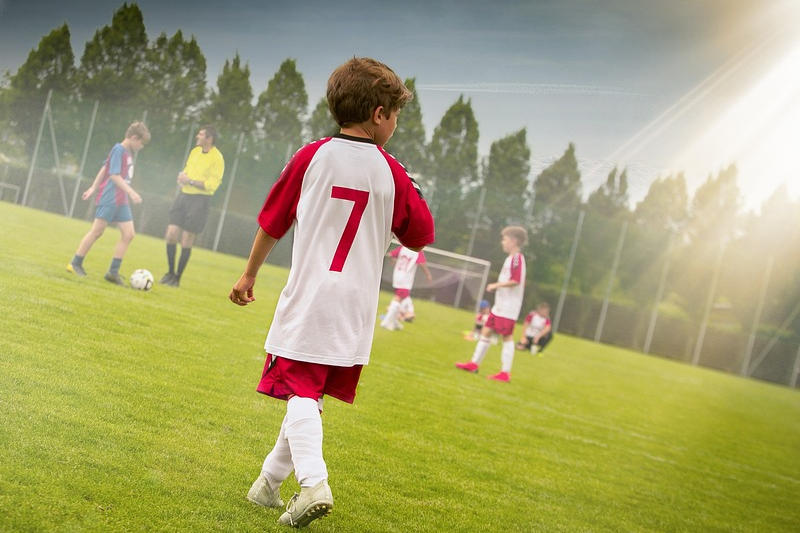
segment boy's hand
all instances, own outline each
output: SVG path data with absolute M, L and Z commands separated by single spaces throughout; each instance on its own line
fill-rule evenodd
M 255 281 L 255 277 L 243 273 L 239 279 L 234 285 L 229 295 L 229 299 L 234 303 L 241 306 L 244 306 L 254 301 L 253 289 Z
M 90 186 L 87 190 L 82 193 L 82 200 L 86 200 L 90 197 L 95 193 L 95 188 L 94 186 Z
M 486 290 L 488 292 L 494 292 L 497 288 L 498 283 L 491 283 L 487 285 Z
M 142 198 L 135 190 L 131 189 L 130 193 L 129 191 L 129 196 L 131 200 L 134 204 L 138 204 L 142 203 Z

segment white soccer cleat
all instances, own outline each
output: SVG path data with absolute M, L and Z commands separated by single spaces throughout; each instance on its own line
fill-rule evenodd
M 279 488 L 273 491 L 270 487 L 268 481 L 262 473 L 255 481 L 248 492 L 247 499 L 254 503 L 265 507 L 274 508 L 280 508 L 285 505 L 280 496 Z
M 307 488 L 302 488 L 299 494 L 295 493 L 287 506 L 286 510 L 279 519 L 279 524 L 286 525 L 297 528 L 305 527 L 314 520 L 329 515 L 333 508 L 333 497 L 329 486 L 326 479 L 313 487 Z

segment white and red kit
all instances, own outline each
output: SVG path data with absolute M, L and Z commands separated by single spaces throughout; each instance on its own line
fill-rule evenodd
M 406 289 L 410 291 L 414 283 L 417 265 L 426 263 L 426 259 L 423 251 L 417 252 L 401 246 L 394 249 L 389 255 L 397 260 L 394 266 L 392 287 L 396 289 Z
M 295 224 L 291 268 L 286 285 L 281 293 L 265 344 L 266 352 L 287 359 L 344 367 L 368 364 L 373 336 L 383 261 L 393 233 L 404 246 L 421 247 L 434 241 L 434 222 L 417 185 L 394 158 L 370 140 L 340 134 L 308 144 L 294 154 L 271 189 L 258 218 L 261 228 L 272 237 L 280 239 Z
M 497 317 L 509 319 L 513 321 L 517 320 L 519 316 L 523 301 L 526 272 L 525 260 L 522 254 L 518 253 L 507 256 L 498 278 L 499 283 L 507 282 L 513 280 L 518 284 L 510 287 L 501 287 L 496 290 L 495 302 L 491 310 L 491 314 Z
M 531 311 L 526 317 L 524 322 L 526 327 L 524 332 L 524 336 L 533 338 L 540 334 L 546 327 L 551 325 L 551 320 L 535 311 Z

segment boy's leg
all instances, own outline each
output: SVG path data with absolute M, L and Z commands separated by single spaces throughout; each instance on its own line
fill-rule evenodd
M 328 473 L 322 454 L 322 426 L 318 402 L 311 398 L 292 396 L 287 403 L 286 435 L 295 469 L 295 475 L 301 487 L 301 492 L 295 495 L 287 506 L 287 510 L 279 519 L 280 524 L 303 527 L 312 521 L 329 513 L 333 507 L 333 498 L 327 482 Z
M 267 507 L 283 507 L 284 503 L 281 499 L 279 490 L 282 483 L 289 475 L 293 469 L 289 444 L 285 434 L 288 414 L 283 420 L 278 437 L 274 446 L 263 462 L 261 473 L 248 492 L 247 499 L 254 503 Z
M 415 315 L 413 302 L 409 295 L 400 302 L 400 308 L 406 319 L 412 319 Z
M 387 329 L 397 329 L 397 315 L 399 311 L 400 307 L 400 299 L 396 296 L 394 296 L 390 304 L 386 315 L 381 323 L 381 326 Z
M 326 480 L 328 476 L 327 469 L 322 454 L 322 424 L 318 402 L 311 398 L 294 396 L 287 401 L 286 429 L 285 433 L 290 449 L 291 459 L 294 464 L 296 478 L 301 488 L 312 487 L 321 481 Z
M 109 222 L 101 218 L 95 218 L 90 229 L 80 242 L 73 258 L 67 267 L 68 270 L 80 275 L 86 275 L 82 266 L 83 260 L 94 243 L 104 232 Z
M 515 352 L 513 340 L 513 335 L 504 335 L 501 354 L 501 371 L 510 374 L 513 362 Z
M 120 239 L 115 246 L 114 253 L 108 272 L 104 276 L 106 280 L 119 285 L 124 284 L 119 274 L 119 270 L 123 258 L 131 241 L 135 236 L 134 224 L 132 220 L 117 223 L 120 230 Z
M 471 372 L 477 373 L 479 366 L 483 360 L 488 350 L 490 342 L 489 337 L 491 330 L 488 326 L 484 326 L 481 331 L 480 336 L 476 345 L 470 362 L 466 363 L 456 363 L 457 368 Z

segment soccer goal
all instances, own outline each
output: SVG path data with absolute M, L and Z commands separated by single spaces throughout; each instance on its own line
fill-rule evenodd
M 412 298 L 429 300 L 464 309 L 473 309 L 477 312 L 479 304 L 484 294 L 490 268 L 490 262 L 485 260 L 431 247 L 425 247 L 423 251 L 433 280 L 429 282 L 421 268 L 417 269 L 413 288 L 411 292 Z M 388 291 L 392 291 L 392 278 L 394 266 L 391 258 L 387 257 L 384 262 L 381 289 Z M 391 249 L 401 244 L 393 239 Z

